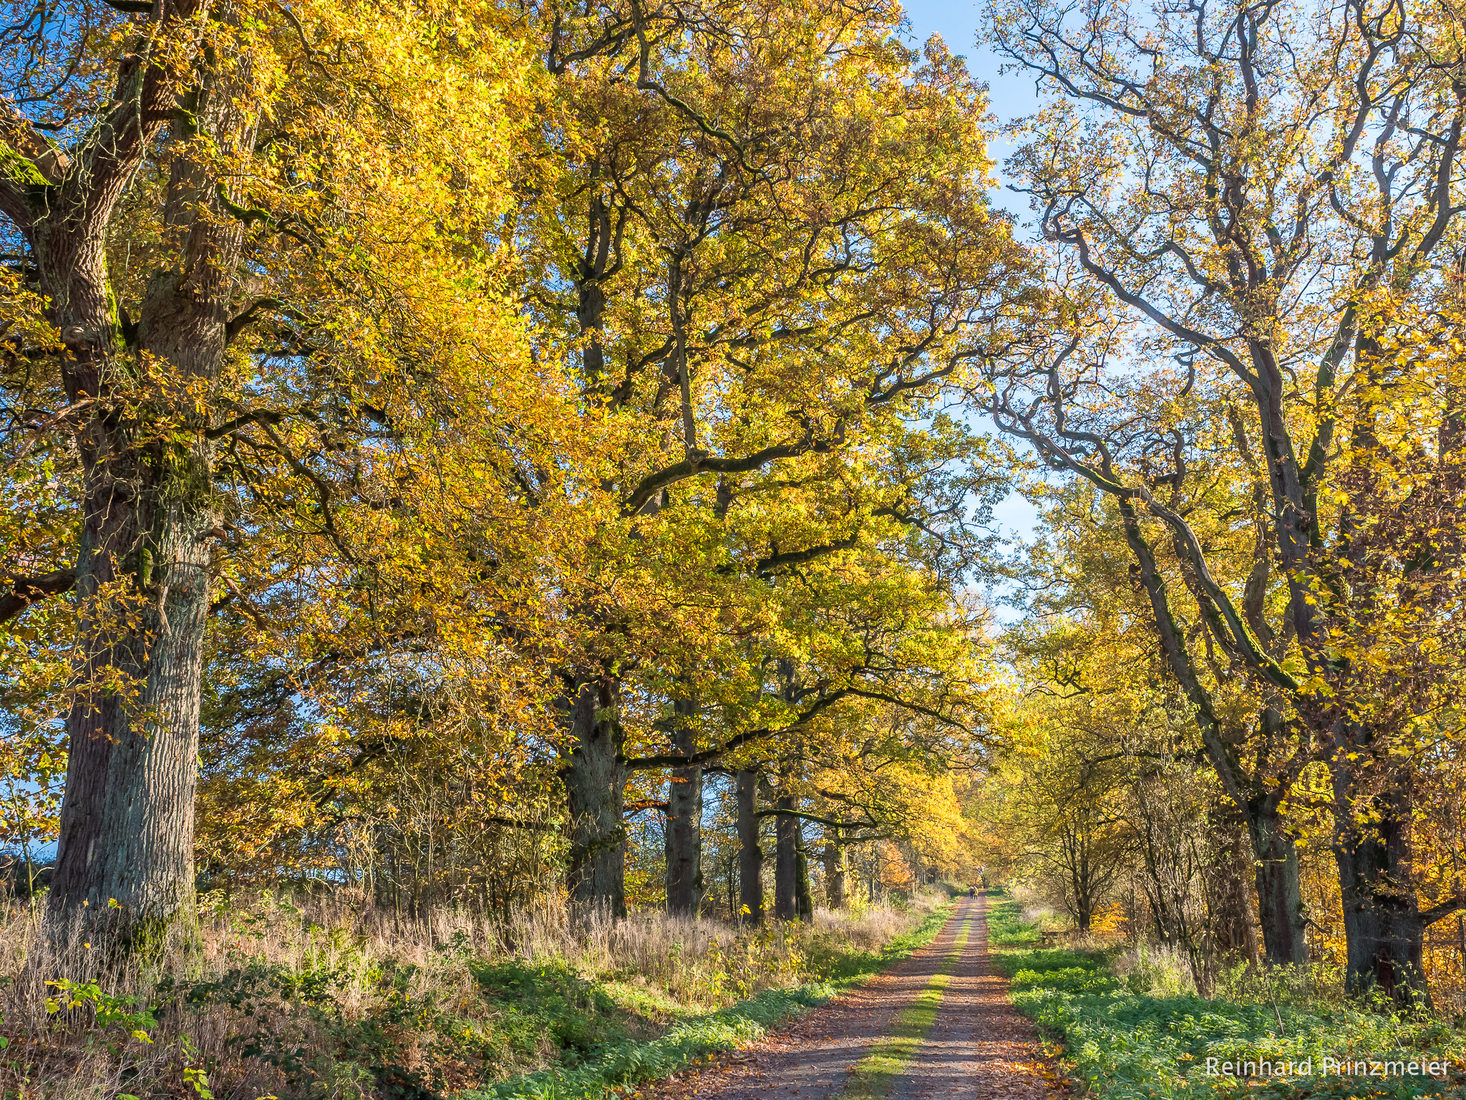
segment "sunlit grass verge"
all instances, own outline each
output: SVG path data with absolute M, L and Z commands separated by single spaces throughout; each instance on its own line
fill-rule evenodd
M 959 928 L 951 949 L 944 959 L 940 970 L 911 1004 L 899 1012 L 894 1019 L 891 1034 L 853 1068 L 849 1085 L 840 1093 L 841 1100 L 878 1100 L 890 1092 L 896 1079 L 906 1070 L 924 1041 L 932 1026 L 952 973 L 967 943 L 971 920 L 970 916 Z
M 1106 1100 L 1188 1100 L 1234 1098 L 1253 1100 L 1395 1100 L 1466 1095 L 1466 1036 L 1442 1019 L 1374 1010 L 1340 998 L 1332 999 L 1277 981 L 1235 982 L 1224 997 L 1158 990 L 1144 970 L 1121 978 L 1114 973 L 1115 950 L 1008 949 L 995 954 L 995 961 L 1010 976 L 1013 1002 L 1058 1043 L 1082 1094 Z M 1443 1074 L 1408 1073 L 1411 1063 L 1445 1063 Z M 1001 920 L 1020 922 L 1017 904 L 1002 904 Z
M 1011 899 L 999 899 L 993 891 L 988 891 L 988 938 L 990 947 L 1013 946 L 1039 943 L 1042 937 L 1039 925 L 1025 919 L 1021 904 Z
M 927 914 L 915 929 L 890 941 L 879 951 L 843 950 L 833 944 L 807 960 L 809 968 L 820 975 L 816 980 L 788 989 L 771 989 L 726 1008 L 680 1019 L 655 1038 L 637 1040 L 628 1038 L 600 1045 L 575 1067 L 556 1067 L 509 1079 L 487 1090 L 470 1090 L 457 1093 L 459 1100 L 591 1100 L 620 1095 L 638 1085 L 667 1076 L 705 1056 L 746 1045 L 789 1018 L 825 1002 L 930 943 L 945 920 L 950 906 L 944 905 Z

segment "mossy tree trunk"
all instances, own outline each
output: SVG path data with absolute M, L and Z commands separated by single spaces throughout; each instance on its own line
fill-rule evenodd
M 194 909 L 193 834 L 204 632 L 208 610 L 212 552 L 220 521 L 213 484 L 210 420 L 196 402 L 219 378 L 225 357 L 243 233 L 212 170 L 183 151 L 173 162 L 161 203 L 162 237 L 134 326 L 124 326 L 103 248 L 119 201 L 164 122 L 173 117 L 181 138 L 198 131 L 225 154 L 251 147 L 254 123 L 238 107 L 235 82 L 249 77 L 240 67 L 225 81 L 206 71 L 191 92 L 192 112 L 174 114 L 176 87 L 172 74 L 124 61 L 116 107 L 46 195 L 45 213 L 25 228 L 67 355 L 63 375 L 69 402 L 83 408 L 76 439 L 82 470 L 80 539 L 75 586 L 81 633 L 66 725 L 69 751 L 55 878 L 48 899 L 48 917 L 62 937 L 77 924 L 116 952 L 152 951 L 191 929 Z M 191 18 L 197 4 L 161 4 L 164 24 Z M 214 18 L 229 19 L 227 4 Z

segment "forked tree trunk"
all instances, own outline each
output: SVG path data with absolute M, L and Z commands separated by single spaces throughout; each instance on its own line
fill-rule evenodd
M 737 828 L 740 844 L 738 861 L 739 879 L 739 900 L 744 919 L 754 923 L 762 922 L 764 915 L 763 872 L 763 854 L 759 844 L 760 820 L 757 815 L 757 796 L 759 773 L 753 770 L 739 770 L 735 778 L 735 795 L 737 811 Z
M 612 676 L 579 679 L 573 696 L 561 702 L 571 750 L 561 774 L 567 796 L 570 824 L 567 882 L 572 907 L 581 921 L 598 912 L 619 919 L 626 916 L 624 877 L 626 831 L 624 821 L 624 799 L 627 771 L 623 755 L 624 733 L 620 720 L 620 683 Z
M 1089 856 L 1090 847 L 1088 834 L 1082 823 L 1065 822 L 1063 826 L 1062 843 L 1068 865 L 1066 869 L 1073 900 L 1072 911 L 1078 930 L 1082 933 L 1089 933 L 1097 902 L 1094 878 Z
M 701 821 L 703 801 L 703 769 L 699 764 L 671 769 L 668 796 L 667 820 L 665 836 L 667 910 L 671 915 L 698 916 L 704 893 L 704 882 L 701 863 Z M 696 749 L 696 735 L 689 722 L 696 712 L 692 700 L 679 699 L 674 702 L 674 714 L 679 721 L 672 737 L 673 749 L 680 753 L 689 754 Z
M 67 719 L 69 754 L 56 869 L 47 909 L 60 934 L 77 924 L 117 952 L 153 952 L 193 924 L 193 836 L 204 630 L 208 610 L 211 554 L 220 519 L 213 491 L 209 423 L 183 398 L 176 407 L 138 383 L 141 363 L 161 364 L 177 389 L 207 387 L 223 366 L 242 229 L 224 208 L 214 176 L 182 154 L 173 164 L 164 200 L 164 263 L 150 279 L 140 310 L 135 353 L 125 345 L 102 249 L 106 225 L 86 226 L 59 216 L 35 229 L 36 252 L 73 362 L 66 373 L 70 400 L 96 399 L 96 405 L 77 436 L 83 471 L 83 509 L 76 589 L 81 627 L 73 700 Z M 232 85 L 204 81 L 191 122 L 225 151 L 249 148 L 254 128 L 235 104 Z
M 1081 895 L 1076 898 L 1075 915 L 1077 930 L 1081 933 L 1088 934 L 1091 929 L 1093 914 L 1092 909 L 1086 896 Z
M 1262 790 L 1258 779 L 1241 770 L 1227 747 L 1229 742 L 1210 695 L 1197 672 L 1170 607 L 1167 586 L 1157 564 L 1153 549 L 1143 536 L 1134 503 L 1122 498 L 1118 505 L 1123 520 L 1126 539 L 1134 557 L 1139 580 L 1149 599 L 1155 626 L 1169 667 L 1192 705 L 1193 717 L 1212 765 L 1223 784 L 1243 807 L 1255 858 L 1260 923 L 1266 957 L 1277 964 L 1295 964 L 1307 961 L 1296 849 L 1279 816 L 1278 803 L 1285 792 Z M 1265 708 L 1260 721 L 1280 731 L 1281 716 L 1272 706 Z

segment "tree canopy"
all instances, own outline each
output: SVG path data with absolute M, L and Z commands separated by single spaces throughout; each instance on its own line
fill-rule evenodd
M 359 3 L 352 0 L 14 0 L 0 6 L 0 725 L 0 841 L 47 870 L 47 918 L 135 955 L 189 934 L 197 886 L 336 884 L 397 908 L 468 904 L 498 914 L 553 896 L 584 920 L 660 905 L 677 914 L 796 918 L 854 897 L 854 856 L 875 892 L 894 857 L 910 877 L 1004 875 L 1046 893 L 1087 932 L 1118 918 L 1185 949 L 1201 984 L 1229 952 L 1291 966 L 1336 952 L 1353 990 L 1421 1001 L 1444 949 L 1434 929 L 1462 910 L 1462 461 L 1462 23 L 1450 5 L 1014 0 L 989 4 L 981 33 L 1045 98 L 999 166 L 983 77 L 936 37 L 916 47 L 895 0 Z M 1034 539 L 1004 544 L 990 510 L 1015 491 L 1038 510 Z M 994 208 L 1000 182 L 1030 197 L 1028 221 Z

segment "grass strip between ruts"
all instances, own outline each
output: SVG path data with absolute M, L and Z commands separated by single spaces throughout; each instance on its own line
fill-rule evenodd
M 889 1093 L 895 1081 L 912 1061 L 931 1028 L 952 973 L 960 959 L 969 937 L 972 917 L 965 918 L 941 967 L 914 1001 L 895 1015 L 890 1036 L 882 1040 L 852 1068 L 849 1082 L 839 1094 L 840 1100 L 878 1100 Z

